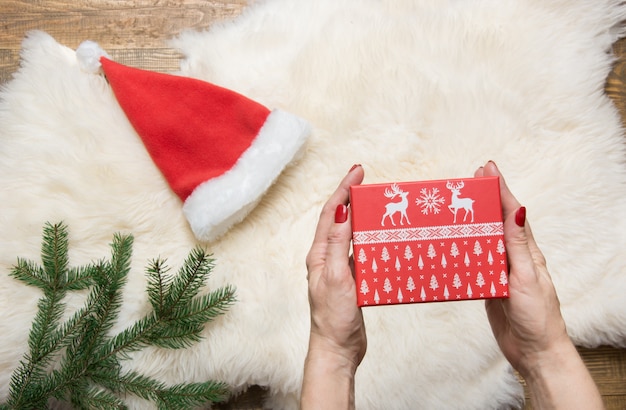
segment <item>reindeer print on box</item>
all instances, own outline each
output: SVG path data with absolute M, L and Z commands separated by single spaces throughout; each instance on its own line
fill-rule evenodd
M 350 190 L 352 212 L 353 246 L 358 305 L 365 306 L 508 297 L 508 269 L 503 234 L 503 226 L 498 177 L 476 178 L 352 186 Z
M 402 199 L 398 202 L 390 202 L 385 205 L 386 211 L 381 222 L 381 225 L 384 226 L 385 218 L 389 217 L 393 226 L 397 225 L 394 223 L 393 216 L 396 212 L 400 212 L 400 224 L 403 225 L 403 218 L 409 223 L 406 211 L 408 206 L 408 192 L 402 191 L 396 184 L 392 184 L 391 189 L 392 190 L 386 189 L 385 190 L 384 196 L 391 199 L 398 196 Z

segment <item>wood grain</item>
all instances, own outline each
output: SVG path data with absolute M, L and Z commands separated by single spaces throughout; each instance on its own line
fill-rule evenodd
M 33 1 L 2 0 L 0 6 L 0 84 L 9 80 L 19 64 L 19 47 L 26 33 L 31 30 L 43 30 L 52 36 L 60 43 L 75 49 L 81 42 L 88 39 L 96 41 L 121 63 L 155 71 L 170 72 L 178 70 L 180 54 L 167 46 L 167 40 L 187 29 L 201 30 L 209 27 L 216 22 L 237 16 L 247 4 L 246 0 L 72 0 Z
M 622 123 L 626 125 L 626 38 L 616 42 L 613 47 L 613 50 L 616 57 L 616 61 L 612 70 L 606 80 L 605 91 L 609 97 L 613 100 L 620 113 L 622 119 Z
M 111 54 L 114 59 L 124 64 L 155 71 L 170 72 L 178 70 L 180 54 L 167 46 L 167 40 L 187 29 L 203 30 L 222 20 L 231 18 L 241 13 L 248 2 L 243 0 L 22 0 L 0 0 L 0 84 L 7 82 L 19 66 L 19 52 L 21 41 L 29 30 L 44 30 L 62 44 L 74 48 L 87 38 L 96 41 Z M 594 349 L 579 349 L 603 396 L 607 409 L 626 409 L 626 349 L 602 347 Z M 615 43 L 616 65 L 606 80 L 606 92 L 612 98 L 620 112 L 623 120 L 626 119 L 626 39 Z M 241 395 L 217 407 L 221 409 L 258 409 L 266 390 L 254 386 Z M 524 408 L 531 409 L 530 403 Z

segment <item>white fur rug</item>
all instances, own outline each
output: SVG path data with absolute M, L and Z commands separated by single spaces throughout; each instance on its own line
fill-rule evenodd
M 624 143 L 619 116 L 602 89 L 612 62 L 610 46 L 621 35 L 616 26 L 626 15 L 626 7 L 616 0 L 505 1 L 374 0 L 258 1 L 240 17 L 204 33 L 186 33 L 174 42 L 186 55 L 181 74 L 201 78 L 237 90 L 271 107 L 280 107 L 310 120 L 314 130 L 303 159 L 285 172 L 252 214 L 217 243 L 208 245 L 218 262 L 210 287 L 232 282 L 238 288 L 238 304 L 206 330 L 206 340 L 185 351 L 151 350 L 136 355 L 131 366 L 169 382 L 218 378 L 240 388 L 256 383 L 271 388 L 270 408 L 296 408 L 308 334 L 308 310 L 305 259 L 321 206 L 353 163 L 364 164 L 367 183 L 468 176 L 489 158 L 499 164 L 515 194 L 528 209 L 528 218 L 547 257 L 571 336 L 581 345 L 626 345 L 626 175 Z M 147 311 L 144 269 L 149 259 L 161 255 L 177 268 L 195 242 L 182 213 L 180 201 L 162 179 L 102 78 L 79 71 L 74 53 L 43 33 L 33 33 L 24 41 L 23 66 L 0 96 L 0 313 L 0 399 L 6 395 L 10 373 L 22 355 L 40 292 L 7 277 L 18 256 L 38 260 L 43 222 L 64 220 L 70 227 L 72 264 L 105 257 L 114 231 L 135 234 L 134 267 L 127 286 L 120 328 Z M 500 408 L 519 405 L 523 392 L 494 342 L 481 301 L 365 308 L 369 351 L 357 375 L 357 407 L 364 409 Z M 71 309 L 82 303 L 77 296 L 68 303 Z

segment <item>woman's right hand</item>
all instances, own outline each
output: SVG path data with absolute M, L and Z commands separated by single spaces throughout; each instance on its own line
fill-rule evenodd
M 535 241 L 529 225 L 526 221 L 526 210 L 511 193 L 495 163 L 490 162 L 476 171 L 475 176 L 498 176 L 500 180 L 500 191 L 504 222 L 504 234 L 509 266 L 509 299 L 488 299 L 485 304 L 488 317 L 493 333 L 505 357 L 527 382 L 535 408 L 579 408 L 582 404 L 586 409 L 603 408 L 602 401 L 596 386 L 567 333 L 566 326 L 560 311 L 560 303 L 546 265 L 546 261 Z

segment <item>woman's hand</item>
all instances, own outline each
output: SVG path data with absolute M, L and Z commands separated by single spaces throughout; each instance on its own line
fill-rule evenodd
M 496 165 L 491 161 L 476 171 L 475 176 L 499 176 L 504 225 L 505 244 L 509 263 L 509 299 L 490 299 L 484 302 L 493 333 L 505 357 L 527 382 L 535 408 L 560 408 L 567 409 L 584 407 L 588 409 L 604 408 L 596 386 L 569 337 L 561 314 L 559 301 L 542 253 L 535 242 L 529 225 L 526 221 L 526 210 L 511 193 Z
M 476 172 L 476 176 L 499 176 L 504 222 L 504 234 L 509 264 L 509 299 L 490 299 L 486 301 L 486 308 L 492 329 L 501 349 L 509 361 L 523 376 L 529 371 L 528 366 L 533 364 L 536 356 L 557 348 L 561 343 L 570 341 L 561 315 L 559 301 L 546 266 L 546 262 L 533 237 L 530 227 L 525 220 L 525 210 L 511 193 L 494 162 L 490 162 Z
M 367 342 L 363 317 L 356 300 L 356 288 L 353 272 L 353 264 L 349 256 L 352 234 L 349 201 L 349 186 L 362 183 L 364 175 L 362 167 L 356 165 L 349 172 L 323 207 L 315 234 L 314 240 L 306 260 L 308 272 L 309 298 L 311 313 L 311 323 L 309 347 L 305 366 L 301 408 L 354 408 L 354 377 L 357 367 L 365 355 Z

